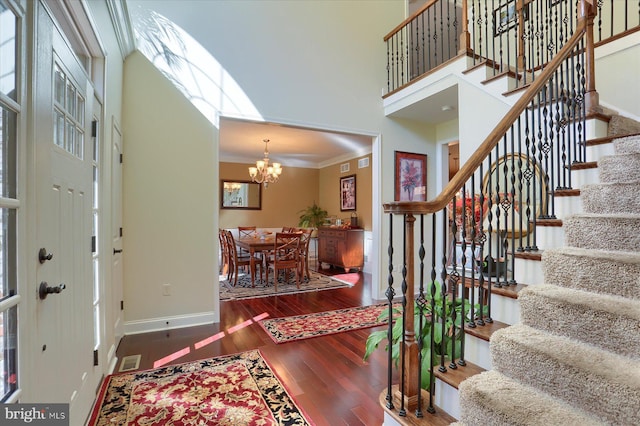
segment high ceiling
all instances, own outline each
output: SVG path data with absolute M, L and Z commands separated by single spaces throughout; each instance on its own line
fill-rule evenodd
M 208 92 L 199 91 L 203 87 L 214 87 L 215 82 L 198 80 L 208 76 L 200 70 L 212 68 L 194 63 L 182 44 L 193 38 L 201 52 L 197 60 L 205 56 L 217 66 L 214 55 L 206 50 L 211 41 L 198 39 L 198 35 L 204 39 L 209 32 L 202 25 L 209 25 L 208 21 L 195 19 L 181 7 L 175 6 L 181 2 L 170 2 L 159 0 L 126 0 L 133 25 L 144 40 L 146 35 L 153 40 L 154 48 L 161 44 L 163 48 L 155 52 L 154 61 L 159 57 L 175 55 L 173 60 L 181 62 L 181 66 L 172 67 L 171 61 L 163 68 L 156 64 L 165 74 L 170 74 L 177 69 L 188 69 L 191 80 L 182 80 L 180 75 L 174 74 L 168 78 L 178 81 L 176 85 L 199 109 L 204 104 L 203 114 L 219 125 L 219 157 L 221 161 L 251 163 L 262 158 L 264 149 L 263 139 L 270 139 L 268 146 L 271 160 L 290 167 L 311 167 L 318 168 L 366 155 L 372 151 L 374 135 L 360 135 L 331 129 L 311 128 L 302 123 L 295 125 L 246 120 L 236 117 L 255 117 L 260 115 L 258 111 L 245 113 L 246 107 L 253 107 L 251 99 L 241 99 L 240 103 L 227 101 L 225 105 L 238 105 L 244 100 L 244 109 L 216 116 L 217 98 L 212 102 L 207 101 Z M 433 124 L 454 119 L 457 113 L 457 89 L 448 89 L 434 97 L 390 113 L 390 117 Z M 172 39 L 158 40 L 167 34 L 182 41 L 172 45 Z M 227 76 L 226 82 L 233 80 L 233 76 Z M 176 31 L 183 31 L 178 36 Z M 176 19 L 181 23 L 175 24 Z
M 226 118 L 220 118 L 220 141 L 219 156 L 221 161 L 253 163 L 257 160 L 262 159 L 265 146 L 264 139 L 269 139 L 268 147 L 270 159 L 290 167 L 321 167 L 351 158 L 362 156 L 371 152 L 372 140 L 371 136 L 360 135 L 316 129 L 312 129 L 266 122 L 258 122 Z

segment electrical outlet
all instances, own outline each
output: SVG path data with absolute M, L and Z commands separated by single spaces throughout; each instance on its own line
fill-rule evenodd
M 169 283 L 165 283 L 164 285 L 163 283 L 163 295 L 166 296 L 170 296 L 171 294 L 171 286 Z

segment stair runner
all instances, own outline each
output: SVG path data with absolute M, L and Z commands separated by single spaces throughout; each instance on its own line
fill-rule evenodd
M 627 137 L 614 140 L 615 155 L 602 158 L 598 163 L 601 184 L 586 185 L 581 191 L 584 212 L 564 219 L 566 247 L 545 250 L 542 259 L 545 284 L 526 288 L 519 293 L 521 315 L 519 324 L 494 332 L 490 342 L 493 370 L 471 377 L 460 385 L 461 418 L 456 425 L 594 425 L 598 424 L 640 425 L 640 137 Z

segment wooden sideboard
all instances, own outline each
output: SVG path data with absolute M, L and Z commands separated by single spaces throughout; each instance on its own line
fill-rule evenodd
M 318 228 L 318 264 L 321 269 L 323 263 L 342 268 L 347 272 L 351 269 L 361 270 L 364 265 L 364 233 L 363 229 L 352 229 L 330 228 Z

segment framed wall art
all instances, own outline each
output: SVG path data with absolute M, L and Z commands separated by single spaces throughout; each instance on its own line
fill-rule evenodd
M 351 176 L 341 177 L 340 180 L 340 207 L 341 211 L 356 210 L 356 175 L 349 175 Z
M 518 22 L 518 13 L 516 0 L 511 0 L 506 3 L 499 6 L 493 11 L 494 25 L 494 37 L 503 33 L 516 26 Z M 528 4 L 523 6 L 522 10 L 523 14 L 523 20 L 528 20 L 529 11 Z
M 396 151 L 395 152 L 395 201 L 426 201 L 426 193 L 427 183 L 426 181 L 427 155 Z

